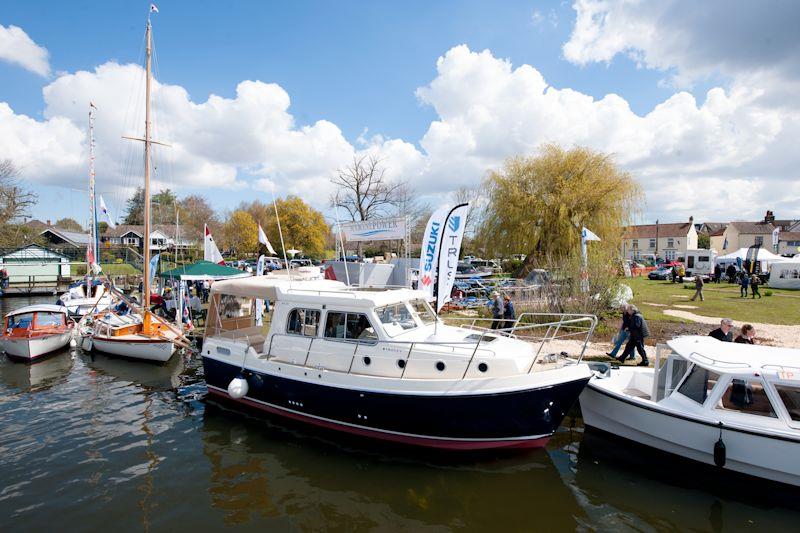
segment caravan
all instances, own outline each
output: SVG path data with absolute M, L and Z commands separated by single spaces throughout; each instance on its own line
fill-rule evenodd
M 713 276 L 715 260 L 717 256 L 716 251 L 705 249 L 697 249 L 695 250 L 687 250 L 683 258 L 683 262 L 687 276 L 693 276 L 698 274 L 709 277 Z

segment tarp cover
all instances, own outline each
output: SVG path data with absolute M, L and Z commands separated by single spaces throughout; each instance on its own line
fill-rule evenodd
M 202 260 L 192 264 L 178 267 L 161 273 L 160 277 L 166 279 L 197 280 L 214 280 L 229 279 L 241 277 L 250 277 L 252 274 L 230 267 Z
M 800 260 L 787 260 L 789 261 L 777 262 L 773 264 L 770 271 L 769 286 L 773 288 L 788 289 L 793 289 L 800 290 Z

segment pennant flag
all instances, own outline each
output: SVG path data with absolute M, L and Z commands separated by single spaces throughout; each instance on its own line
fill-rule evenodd
M 277 255 L 274 249 L 268 240 L 266 235 L 259 223 L 258 226 L 258 242 L 265 245 L 270 254 Z
M 455 279 L 460 251 L 464 233 L 466 217 L 469 210 L 469 204 L 465 203 L 457 206 L 450 211 L 443 229 L 438 264 L 437 300 L 436 307 L 437 314 L 446 302 L 450 300 L 450 295 Z
M 420 256 L 418 290 L 428 293 L 428 299 L 433 300 L 435 282 L 437 277 L 437 261 L 442 241 L 441 237 L 444 225 L 452 208 L 449 205 L 441 207 L 432 214 L 426 226 L 425 232 L 423 236 Z
M 159 11 L 156 5 L 151 3 L 150 6 L 150 13 L 158 13 Z
M 103 199 L 102 195 L 100 195 L 100 208 L 102 212 L 106 217 L 109 225 L 112 229 L 116 227 L 116 225 Z
M 601 241 L 601 239 L 595 234 L 591 231 L 589 230 L 585 227 L 583 227 L 582 230 L 581 236 L 584 242 L 595 241 Z
M 206 223 L 204 226 L 204 260 L 219 264 L 224 264 L 224 260 L 215 243 L 208 227 Z
M 157 254 L 150 258 L 149 284 L 151 287 L 153 282 L 156 272 L 160 258 L 160 254 Z

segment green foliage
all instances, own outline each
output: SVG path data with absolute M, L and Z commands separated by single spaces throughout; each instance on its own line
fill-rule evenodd
M 580 230 L 584 225 L 601 237 L 602 241 L 590 243 L 590 250 L 618 251 L 623 226 L 627 224 L 641 197 L 639 186 L 628 173 L 617 168 L 610 156 L 584 147 L 578 147 L 568 150 L 552 144 L 543 146 L 536 157 L 517 157 L 507 160 L 503 168 L 490 173 L 485 182 L 488 198 L 483 222 L 478 238 L 485 243 L 490 255 L 508 255 L 528 251 L 525 266 L 530 267 L 545 258 L 554 259 L 580 254 Z
M 80 232 L 84 231 L 82 227 L 78 222 L 71 218 L 63 218 L 56 221 L 55 227 L 63 229 L 69 231 Z
M 703 233 L 699 233 L 698 236 L 698 249 L 710 249 L 710 236 L 707 234 Z
M 277 208 L 285 243 L 287 249 L 300 249 L 305 256 L 319 258 L 324 256 L 326 241 L 330 233 L 330 229 L 322 214 L 298 197 L 290 196 L 284 199 L 277 199 Z M 262 226 L 270 242 L 277 251 L 281 251 L 281 244 L 274 207 L 270 205 Z
M 242 210 L 235 210 L 223 226 L 223 234 L 225 246 L 238 255 L 255 254 L 258 246 L 257 235 L 257 224 L 254 218 L 249 212 Z
M 764 296 L 769 297 L 773 296 L 773 291 L 768 289 L 764 291 Z

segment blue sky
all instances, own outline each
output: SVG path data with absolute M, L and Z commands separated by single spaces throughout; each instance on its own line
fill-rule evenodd
M 437 59 L 462 43 L 475 53 L 488 49 L 494 59 L 510 61 L 513 68 L 528 64 L 537 70 L 551 87 L 576 91 L 599 100 L 612 93 L 623 97 L 634 116 L 644 116 L 681 90 L 694 95 L 700 108 L 712 86 L 728 89 L 732 73 L 711 69 L 693 78 L 691 84 L 677 88 L 664 80 L 687 66 L 679 61 L 649 65 L 647 53 L 655 57 L 653 47 L 640 49 L 638 63 L 622 50 L 607 60 L 590 59 L 582 64 L 565 59 L 562 47 L 575 32 L 576 10 L 569 2 L 476 1 L 398 2 L 162 2 L 154 19 L 160 82 L 184 87 L 193 103 L 205 102 L 211 94 L 234 100 L 238 83 L 249 79 L 278 84 L 292 98 L 289 112 L 298 128 L 324 119 L 338 126 L 345 140 L 358 149 L 357 138 L 365 131 L 409 143 L 425 155 L 421 141 L 438 116 L 435 106 L 422 102 L 414 92 L 437 78 Z M 92 70 L 112 60 L 124 64 L 139 61 L 147 2 L 27 2 L 4 3 L 0 25 L 21 27 L 36 44 L 47 49 L 52 75 L 43 77 L 11 63 L 0 61 L 0 101 L 8 103 L 16 115 L 27 115 L 41 122 L 46 120 L 42 89 L 63 74 Z M 81 215 L 63 203 L 63 188 L 43 184 L 32 178 L 31 185 L 42 197 L 34 213 L 39 218 Z M 223 210 L 251 196 L 247 191 L 224 189 L 213 193 L 216 205 Z M 236 172 L 247 181 L 256 178 L 251 166 L 241 164 Z M 664 214 L 658 206 L 647 206 L 646 219 Z M 182 187 L 180 194 L 192 193 L 191 187 Z M 720 172 L 708 172 L 709 179 L 716 178 Z

